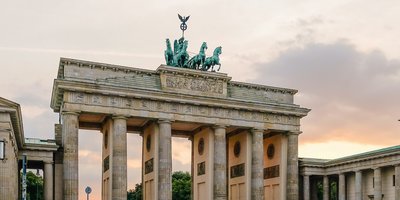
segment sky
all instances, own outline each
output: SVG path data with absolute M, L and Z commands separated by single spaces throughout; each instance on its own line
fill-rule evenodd
M 209 48 L 207 54 L 211 55 L 213 47 L 222 46 L 221 71 L 231 76 L 233 80 L 295 89 L 299 90 L 294 103 L 313 110 L 301 122 L 303 131 L 299 139 L 299 153 L 301 157 L 334 158 L 400 144 L 398 134 L 400 130 L 400 42 L 398 38 L 400 34 L 400 2 L 396 0 L 341 0 L 331 1 L 309 0 L 284 0 L 280 1 L 260 0 L 240 1 L 236 0 L 168 1 L 86 0 L 56 1 L 52 0 L 22 1 L 2 0 L 0 8 L 0 96 L 21 103 L 25 137 L 54 138 L 54 124 L 58 122 L 58 115 L 50 109 L 51 89 L 56 76 L 60 57 L 66 57 L 155 70 L 164 61 L 165 38 L 176 39 L 180 37 L 178 13 L 185 16 L 190 15 L 185 36 L 189 43 L 189 52 L 197 52 L 202 42 L 206 41 Z M 79 150 L 80 195 L 84 195 L 84 188 L 88 185 L 92 186 L 94 199 L 98 199 L 101 192 L 101 133 L 93 131 L 80 131 Z M 140 181 L 141 167 L 141 136 L 130 134 L 128 138 L 128 189 Z M 190 171 L 190 143 L 185 139 L 173 139 L 173 169 Z

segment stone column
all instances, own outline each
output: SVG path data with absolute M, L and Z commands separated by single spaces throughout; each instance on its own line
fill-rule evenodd
M 310 179 L 309 175 L 304 175 L 303 178 L 303 190 L 304 200 L 310 200 Z
M 328 176 L 324 176 L 323 179 L 323 200 L 329 200 L 329 178 Z
M 395 168 L 395 199 L 397 199 L 395 200 L 400 199 L 400 165 L 396 165 Z
M 158 183 L 158 200 L 172 200 L 172 166 L 171 143 L 171 121 L 167 120 L 158 120 L 159 128 L 159 160 Z
M 298 185 L 299 181 L 298 164 L 298 136 L 301 132 L 289 132 L 288 135 L 288 141 L 287 162 L 287 200 L 298 200 L 299 198 L 299 190 Z
M 44 165 L 44 200 L 53 200 L 53 162 L 46 162 L 45 160 Z
M 339 191 L 338 189 L 339 196 L 339 200 L 345 200 L 346 198 L 346 186 L 345 181 L 346 183 L 346 177 L 344 173 L 340 173 L 339 176 Z
M 381 168 L 375 168 L 374 171 L 374 200 L 382 200 L 382 187 L 381 172 Z
M 362 200 L 362 172 L 361 170 L 357 170 L 355 173 L 355 200 Z
M 112 118 L 113 120 L 112 143 L 111 148 L 112 154 L 112 200 L 127 200 L 127 129 L 126 118 L 121 116 L 116 116 Z
M 213 185 L 214 193 L 214 200 L 226 200 L 227 198 L 227 178 L 226 174 L 227 168 L 226 145 L 226 133 L 225 126 L 219 125 L 215 125 L 214 128 L 214 177 Z
M 252 135 L 252 164 L 251 185 L 251 199 L 254 200 L 264 200 L 263 174 L 263 141 L 263 130 L 256 129 L 252 129 L 251 131 Z
M 78 189 L 79 185 L 78 180 L 79 175 L 78 174 L 78 127 L 79 129 L 78 113 L 70 112 L 62 112 L 62 128 L 64 156 L 63 160 L 64 162 L 63 172 L 64 192 L 63 191 L 64 196 L 64 200 L 78 200 Z

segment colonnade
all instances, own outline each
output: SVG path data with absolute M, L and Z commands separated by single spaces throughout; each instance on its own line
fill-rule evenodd
M 348 175 L 354 174 L 354 188 L 355 200 L 363 200 L 365 195 L 376 200 L 380 200 L 384 199 L 382 179 L 382 167 L 377 167 L 370 169 L 356 170 L 352 172 L 341 173 L 337 174 L 324 175 L 322 176 L 323 193 L 323 200 L 327 200 L 331 199 L 330 194 L 330 177 L 338 177 L 337 188 L 338 200 L 345 200 L 348 198 L 346 192 L 347 194 L 348 183 L 346 183 L 347 174 Z M 314 179 L 311 178 L 311 175 L 303 175 L 303 199 L 306 200 L 316 199 L 316 181 L 315 177 L 322 177 L 320 176 L 314 176 L 313 174 Z M 393 185 L 395 193 L 394 194 L 394 199 L 400 199 L 400 165 L 394 166 L 395 170 L 395 174 L 392 181 L 390 178 L 390 185 L 389 187 Z M 368 170 L 373 170 L 373 177 L 372 182 L 373 194 L 365 194 L 367 189 L 363 179 L 363 173 Z
M 102 197 L 119 200 L 126 199 L 127 183 L 127 145 L 126 141 L 127 133 L 127 118 L 120 116 L 115 116 L 108 120 L 112 120 L 112 131 L 110 145 L 110 179 L 111 183 L 110 193 Z M 68 112 L 62 112 L 63 125 L 62 134 L 64 151 L 63 158 L 63 195 L 65 200 L 78 200 L 78 130 L 79 126 L 78 113 Z M 154 187 L 158 191 L 151 191 L 160 200 L 172 200 L 172 166 L 171 143 L 172 132 L 171 121 L 167 119 L 161 119 L 154 122 L 159 126 L 158 139 L 158 153 L 154 160 L 154 170 L 156 173 L 155 183 Z M 212 191 L 214 199 L 223 200 L 227 199 L 228 194 L 227 190 L 228 186 L 227 165 L 227 150 L 226 127 L 223 125 L 212 125 L 213 133 L 213 146 L 214 150 L 213 154 L 212 183 Z M 264 199 L 264 172 L 263 130 L 259 129 L 250 129 L 251 141 L 251 161 L 250 166 L 251 172 L 250 190 L 251 199 L 256 200 L 260 200 Z M 298 199 L 298 152 L 297 148 L 298 142 L 298 133 L 288 134 L 287 167 L 287 200 L 293 200 Z

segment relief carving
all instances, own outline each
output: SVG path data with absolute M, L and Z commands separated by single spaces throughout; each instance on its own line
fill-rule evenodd
M 210 79 L 197 79 L 184 77 L 174 76 L 166 76 L 166 87 L 169 88 L 176 89 L 180 89 L 192 91 L 204 92 L 220 94 L 223 94 L 223 82 Z

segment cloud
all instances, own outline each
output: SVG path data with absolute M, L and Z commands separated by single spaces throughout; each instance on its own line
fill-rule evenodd
M 398 138 L 399 126 L 397 120 L 399 116 L 400 84 L 400 60 L 389 59 L 379 50 L 368 52 L 358 51 L 356 47 L 343 40 L 328 44 L 318 43 L 310 43 L 302 47 L 291 48 L 281 52 L 277 58 L 268 62 L 255 64 L 259 74 L 253 81 L 268 85 L 274 85 L 298 89 L 299 93 L 295 98 L 296 103 L 312 109 L 311 113 L 302 122 L 302 128 L 304 132 L 301 137 L 301 143 L 335 140 L 340 141 L 354 141 L 360 143 L 380 145 L 394 145 L 400 142 Z

